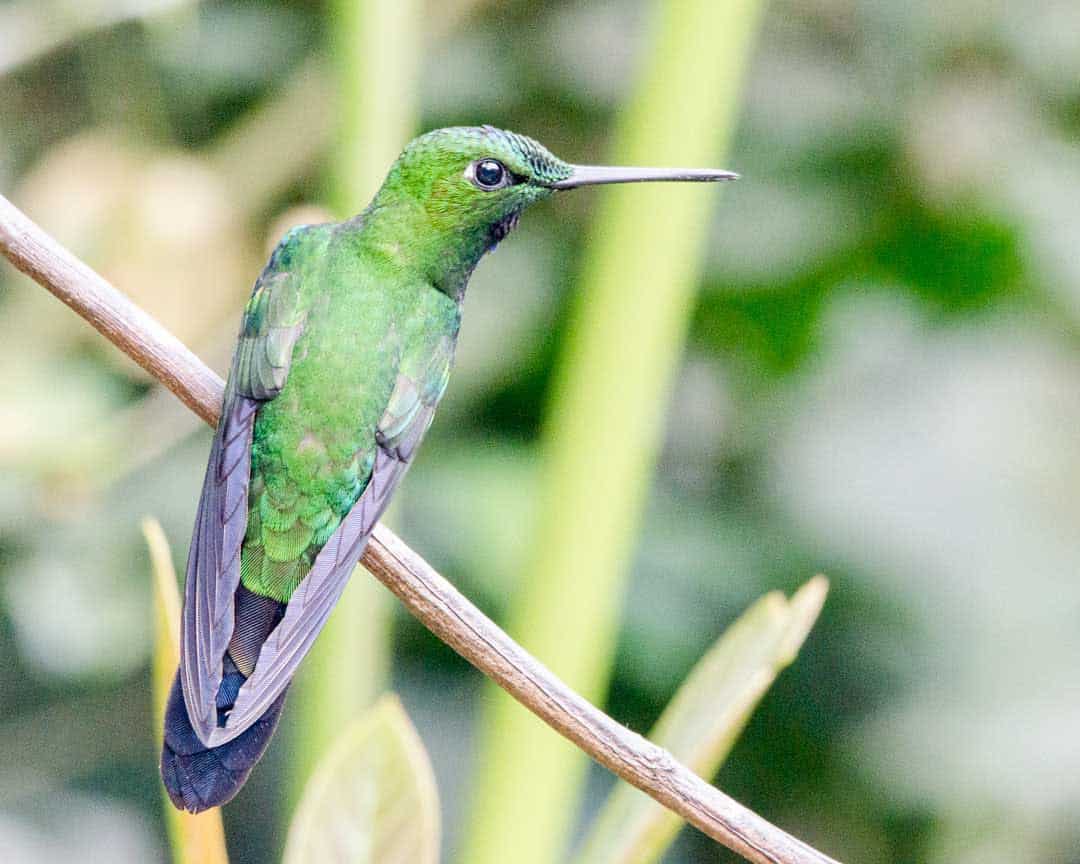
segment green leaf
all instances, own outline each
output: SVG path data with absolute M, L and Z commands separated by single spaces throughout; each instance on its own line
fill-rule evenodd
M 397 697 L 387 694 L 365 714 L 348 726 L 318 765 L 307 786 L 289 831 L 283 864 L 437 864 L 439 857 L 439 805 L 435 780 L 425 748 Z
M 179 662 L 179 641 L 181 602 L 169 544 L 158 521 L 147 517 L 142 523 L 142 530 L 149 548 L 153 575 L 153 595 L 155 632 L 152 674 L 155 732 L 160 747 L 165 706 Z M 224 832 L 219 808 L 213 808 L 197 815 L 179 811 L 169 802 L 162 789 L 165 818 L 174 864 L 228 864 Z
M 734 623 L 697 664 L 669 704 L 649 736 L 653 742 L 665 748 L 703 777 L 711 777 L 727 756 L 754 709 L 781 670 L 792 662 L 817 618 L 829 587 L 820 575 L 803 586 L 790 600 L 775 591 L 761 598 Z M 576 858 L 576 864 L 646 864 L 657 860 L 672 842 L 683 820 L 631 786 L 620 783 L 608 798 Z

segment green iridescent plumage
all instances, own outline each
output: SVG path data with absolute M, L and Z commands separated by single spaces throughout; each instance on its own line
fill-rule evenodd
M 296 228 L 281 241 L 256 284 L 245 311 L 206 474 L 188 561 L 179 672 L 167 710 L 161 772 L 171 799 L 180 807 L 195 811 L 229 800 L 266 747 L 277 721 L 290 680 L 328 616 L 393 491 L 413 457 L 447 385 L 460 324 L 461 304 L 467 281 L 482 256 L 510 233 L 523 209 L 565 187 L 635 180 L 717 180 L 732 176 L 724 173 L 569 166 L 531 139 L 491 127 L 440 129 L 412 141 L 395 163 L 371 206 L 349 222 Z
M 241 585 L 260 595 L 286 603 L 324 545 L 363 492 L 374 467 L 378 435 L 390 438 L 401 433 L 424 403 L 435 405 L 445 386 L 461 317 L 457 302 L 420 279 L 392 279 L 376 256 L 355 256 L 356 227 L 349 225 L 295 230 L 278 250 L 282 261 L 275 263 L 252 299 L 247 316 L 256 335 L 251 353 L 261 361 L 249 364 L 251 378 L 271 376 L 276 354 L 302 319 L 287 380 L 276 397 L 261 408 L 255 420 L 248 499 L 248 524 L 241 556 Z M 282 266 L 291 270 L 281 279 Z
M 481 193 L 462 179 L 459 163 L 475 155 L 478 144 L 515 174 L 559 181 L 573 170 L 530 139 L 497 129 L 443 129 L 414 141 L 393 168 L 371 208 L 355 220 L 339 225 L 295 229 L 279 245 L 249 302 L 242 331 L 238 371 L 254 395 L 267 392 L 265 381 L 282 389 L 259 413 L 255 422 L 247 528 L 241 562 L 241 583 L 256 594 L 287 602 L 321 549 L 364 490 L 374 466 L 377 434 L 400 435 L 423 404 L 434 406 L 445 389 L 460 321 L 460 296 L 479 257 L 500 238 L 491 236 L 530 203 L 551 193 L 549 188 L 525 184 L 502 196 Z

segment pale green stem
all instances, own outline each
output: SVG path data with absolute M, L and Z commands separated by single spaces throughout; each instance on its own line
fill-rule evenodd
M 543 442 L 545 483 L 535 539 L 521 590 L 512 603 L 509 632 L 573 688 L 591 700 L 602 700 L 609 680 L 626 573 L 640 528 L 642 508 L 665 423 L 671 380 L 680 361 L 711 212 L 717 201 L 715 187 L 659 184 L 613 188 L 603 195 L 581 277 L 580 300 L 552 393 Z M 758 0 L 684 0 L 654 5 L 650 47 L 638 86 L 620 123 L 610 161 L 617 164 L 728 167 L 723 161 L 736 117 L 741 78 L 753 45 L 760 8 Z M 481 731 L 473 815 L 462 860 L 471 864 L 552 864 L 562 857 L 578 806 L 586 761 L 582 755 L 493 687 L 488 688 Z
M 418 0 L 336 0 L 332 4 L 336 25 L 332 37 L 337 66 L 339 135 L 335 155 L 329 203 L 342 216 L 355 214 L 370 201 L 397 155 L 415 133 L 418 113 L 418 81 L 422 58 L 423 34 L 422 3 Z
M 415 132 L 417 109 L 417 81 L 421 59 L 421 10 L 419 0 L 336 0 L 331 4 L 333 52 L 336 65 L 338 135 L 328 193 L 331 206 L 339 217 L 351 216 L 367 205 L 398 153 Z M 358 567 L 298 678 L 298 692 L 292 702 L 296 716 L 292 772 L 292 799 L 295 803 L 313 766 L 347 721 L 369 706 L 388 681 L 390 605 L 386 591 Z

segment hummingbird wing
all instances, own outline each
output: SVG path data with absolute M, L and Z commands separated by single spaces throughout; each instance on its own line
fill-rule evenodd
M 189 556 L 181 647 L 181 682 L 188 719 L 200 742 L 211 748 L 230 742 L 254 724 L 282 693 L 328 617 L 361 554 L 369 536 L 426 431 L 448 380 L 456 332 L 401 346 L 395 381 L 380 420 L 360 449 L 375 453 L 371 472 L 357 498 L 313 560 L 310 569 L 288 599 L 284 615 L 259 647 L 254 670 L 240 687 L 221 726 L 219 704 L 224 659 L 236 626 L 235 595 L 241 583 L 241 554 L 248 528 L 252 443 L 259 409 L 280 394 L 289 375 L 294 347 L 302 335 L 308 307 L 302 282 L 311 276 L 299 272 L 303 249 L 294 241 L 313 234 L 300 231 L 284 239 L 257 282 L 245 313 L 218 429 L 213 442 Z
M 222 677 L 222 661 L 234 627 L 234 596 L 240 581 L 240 553 L 247 523 L 247 497 L 251 465 L 250 454 L 255 416 L 261 403 L 276 396 L 284 385 L 294 344 L 302 332 L 305 314 L 298 280 L 288 270 L 289 253 L 302 232 L 293 230 L 279 245 L 257 282 L 245 309 L 236 352 L 224 397 L 222 414 L 211 449 L 188 559 L 181 633 L 180 673 L 185 704 L 192 727 L 204 743 L 209 743 L 217 728 L 216 700 Z
M 402 359 L 393 390 L 375 434 L 376 451 L 374 467 L 363 492 L 316 557 L 311 569 L 289 599 L 284 617 L 263 643 L 253 674 L 240 688 L 225 725 L 212 730 L 207 745 L 216 746 L 237 736 L 259 719 L 286 687 L 326 621 L 356 565 L 377 522 L 427 430 L 448 381 L 454 349 L 454 339 L 443 336 L 432 350 Z

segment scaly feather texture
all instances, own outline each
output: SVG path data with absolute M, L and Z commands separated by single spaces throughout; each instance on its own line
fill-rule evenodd
M 233 797 L 270 740 L 293 674 L 328 617 L 372 530 L 423 437 L 446 386 L 456 345 L 464 287 L 479 258 L 504 237 L 522 209 L 552 190 L 521 181 L 493 191 L 481 189 L 465 175 L 476 159 L 495 158 L 522 179 L 537 165 L 553 177 L 567 177 L 570 168 L 521 136 L 487 128 L 437 131 L 414 141 L 401 155 L 369 209 L 347 223 L 294 228 L 275 249 L 246 306 L 223 405 L 223 420 L 214 439 L 189 558 L 180 671 L 168 705 L 162 761 L 162 777 L 175 805 L 195 812 Z
M 460 326 L 461 304 L 469 277 L 480 259 L 511 232 L 524 208 L 560 190 L 588 184 L 648 180 L 729 180 L 728 173 L 570 166 L 525 136 L 485 126 L 436 130 L 412 141 L 397 159 L 371 206 L 347 223 L 294 228 L 275 249 L 246 306 L 224 398 L 222 418 L 212 444 L 188 560 L 179 671 L 167 708 L 161 767 L 166 788 L 175 805 L 195 812 L 228 801 L 239 789 L 272 737 L 291 679 L 332 610 L 390 496 L 412 460 L 446 388 Z

